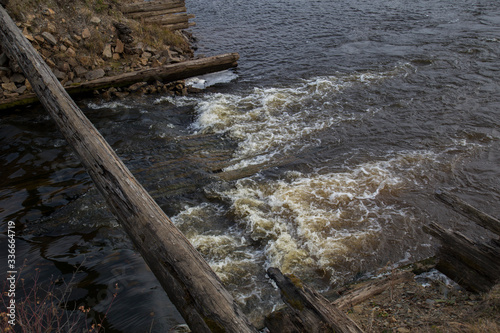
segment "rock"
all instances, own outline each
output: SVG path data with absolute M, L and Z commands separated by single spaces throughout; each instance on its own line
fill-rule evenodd
M 46 28 L 48 32 L 52 33 L 56 33 L 57 29 L 55 25 L 49 22 L 48 24 L 47 22 L 47 26 Z
M 113 53 L 113 55 L 112 59 L 115 60 L 119 60 L 121 57 L 119 53 Z
M 68 48 L 64 45 L 61 45 L 59 48 L 60 51 L 64 53 L 65 52 L 66 52 Z
M 152 54 L 149 52 L 142 52 L 144 53 L 140 56 L 143 58 L 148 59 L 152 57 Z
M 65 73 L 61 71 L 56 68 L 56 69 L 53 70 L 53 72 L 57 79 L 61 81 L 62 80 L 66 77 L 66 74 Z
M 8 57 L 7 57 L 6 53 L 1 53 L 0 56 L 0 67 L 4 66 L 8 61 Z
M 127 90 L 131 92 L 137 91 L 138 90 L 148 84 L 146 83 L 148 82 L 140 82 L 136 83 L 130 86 Z
M 73 42 L 71 42 L 71 40 L 67 37 L 65 37 L 61 39 L 61 42 L 67 47 L 69 47 L 67 48 L 73 47 Z
M 66 53 L 68 57 L 73 58 L 76 56 L 76 53 L 74 49 L 70 47 L 66 50 Z
M 26 79 L 25 79 L 24 75 L 23 75 L 19 73 L 15 73 L 10 79 L 12 82 L 19 83 L 24 83 Z
M 90 80 L 95 80 L 101 78 L 105 76 L 105 71 L 102 69 L 97 69 L 86 73 L 85 76 L 87 80 L 92 81 Z
M 110 44 L 106 44 L 104 48 L 104 50 L 102 54 L 106 59 L 109 59 L 113 57 L 113 53 L 111 47 L 111 45 Z
M 11 92 L 15 92 L 17 89 L 17 87 L 15 83 L 13 82 L 9 82 L 7 83 L 3 83 L 1 86 L 3 90 Z
M 397 329 L 397 332 L 400 333 L 408 333 L 412 332 L 408 329 L 403 327 L 401 327 Z
M 118 22 L 114 22 L 113 24 L 115 28 L 116 28 L 118 33 L 118 37 L 123 43 L 128 44 L 132 43 L 134 40 L 132 36 L 131 35 L 132 31 L 129 27 L 122 23 Z
M 77 59 L 82 66 L 91 66 L 92 62 L 92 61 L 91 57 L 87 56 L 79 56 L 78 59 Z
M 37 41 L 39 43 L 44 43 L 45 41 L 45 39 L 41 36 L 38 35 L 34 37 L 35 41 Z
M 115 53 L 122 54 L 124 51 L 124 46 L 125 46 L 123 42 L 119 39 L 117 39 L 116 42 Z
M 42 10 L 42 14 L 46 16 L 50 16 L 55 14 L 55 11 L 49 8 L 43 8 Z
M 119 98 L 123 98 L 127 97 L 130 93 L 128 92 L 117 92 L 113 93 Z
M 89 29 L 88 28 L 84 28 L 82 32 L 81 36 L 83 39 L 87 39 L 91 37 L 91 34 Z
M 87 74 L 87 71 L 84 67 L 80 66 L 76 66 L 74 69 L 75 74 L 78 76 L 83 76 L 86 72 Z
M 101 23 L 101 19 L 98 17 L 94 17 L 96 16 L 92 17 L 90 21 L 92 24 L 99 25 Z
M 21 95 L 22 94 L 27 90 L 27 87 L 23 85 L 24 86 L 22 86 L 17 89 L 16 90 L 15 92 Z
M 49 32 L 43 32 L 42 35 L 43 38 L 49 43 L 53 46 L 57 45 L 58 43 L 57 39 Z

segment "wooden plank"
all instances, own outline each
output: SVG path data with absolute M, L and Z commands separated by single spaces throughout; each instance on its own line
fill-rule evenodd
M 266 324 L 272 333 L 297 332 L 306 332 L 310 333 L 319 332 L 357 333 L 362 332 L 361 328 L 342 312 L 314 290 L 306 286 L 296 277 L 292 275 L 284 276 L 278 268 L 269 268 L 267 272 L 270 278 L 274 280 L 281 292 L 282 298 L 288 306 L 288 308 L 266 318 Z
M 185 6 L 185 1 L 181 0 L 157 0 L 159 1 L 141 2 L 123 5 L 120 10 L 125 14 L 140 12 L 147 12 L 165 10 Z
M 4 49 L 18 62 L 40 100 L 72 147 L 120 223 L 179 311 L 194 332 L 257 332 L 244 315 L 232 296 L 225 290 L 220 280 L 201 256 L 170 220 L 118 157 L 114 151 L 65 91 L 47 65 L 8 15 L 4 8 L 0 7 L 0 40 Z
M 178 30 L 188 29 L 188 28 L 196 25 L 196 23 L 194 22 L 188 22 L 190 23 L 185 23 L 171 24 L 161 25 L 168 29 L 173 31 Z
M 155 23 L 161 25 L 173 24 L 184 23 L 188 23 L 189 18 L 188 14 L 170 14 L 172 15 L 167 15 L 159 17 L 147 18 L 144 19 L 143 22 L 148 24 Z
M 126 17 L 133 19 L 139 19 L 143 18 L 156 17 L 171 14 L 186 12 L 187 10 L 185 6 L 181 6 L 175 8 L 157 11 L 141 12 L 126 14 Z
M 137 82 L 149 82 L 160 80 L 166 82 L 180 80 L 199 75 L 225 70 L 237 66 L 237 61 L 240 57 L 236 52 L 211 57 L 203 58 L 142 70 L 99 79 L 69 86 L 65 88 L 68 93 L 73 95 L 86 93 L 101 89 L 105 89 L 111 87 L 121 87 L 130 85 Z M 38 101 L 36 94 L 27 94 L 1 101 L 0 110 L 31 104 Z
M 438 189 L 435 193 L 436 197 L 454 209 L 454 210 L 471 219 L 479 225 L 491 231 L 500 236 L 500 220 L 490 215 L 479 210 L 458 197 L 442 189 Z

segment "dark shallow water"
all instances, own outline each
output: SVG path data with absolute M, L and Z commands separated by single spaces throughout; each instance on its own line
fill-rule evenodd
M 205 93 L 180 98 L 136 97 L 117 102 L 79 101 L 81 107 L 133 172 L 203 255 L 256 324 L 280 299 L 264 275 L 269 265 L 294 273 L 323 292 L 356 277 L 378 274 L 381 269 L 433 255 L 435 242 L 420 229 L 432 220 L 479 238 L 482 232 L 438 202 L 433 195 L 435 188 L 448 188 L 484 211 L 499 217 L 499 104 L 500 4 L 494 1 L 258 1 L 187 0 L 188 11 L 197 15 L 192 31 L 198 39 L 198 53 L 209 55 L 238 51 L 241 57 L 234 80 L 207 88 Z M 90 180 L 48 116 L 40 109 L 28 109 L 0 117 L 1 163 L 0 215 L 2 223 L 1 244 L 6 244 L 6 221 L 15 220 L 18 228 L 18 263 L 27 260 L 24 273 L 28 281 L 40 267 L 40 280 L 49 281 L 51 276 L 71 279 L 74 269 L 76 286 L 70 297 L 71 305 L 91 307 L 95 317 L 105 314 L 116 292 L 105 323 L 109 332 L 161 332 L 182 321 L 155 279 L 107 209 Z M 246 177 L 225 182 L 218 176 L 230 174 L 241 169 Z M 227 82 L 228 73 L 215 78 Z M 1 252 L 0 261 L 6 262 L 6 251 Z

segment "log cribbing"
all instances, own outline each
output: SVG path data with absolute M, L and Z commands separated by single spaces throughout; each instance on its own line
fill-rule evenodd
M 257 332 L 244 315 L 232 296 L 225 290 L 220 280 L 203 258 L 176 227 L 126 167 L 113 150 L 62 87 L 50 69 L 12 20 L 3 7 L 0 7 L 0 41 L 3 47 L 19 64 L 40 100 L 80 159 L 84 166 L 120 223 L 179 311 L 194 332 Z
M 321 333 L 325 332 L 352 333 L 358 333 L 363 332 L 359 326 L 325 298 L 312 289 L 305 285 L 296 277 L 292 275 L 283 275 L 279 269 L 275 268 L 269 268 L 267 272 L 269 277 L 275 281 L 281 293 L 283 300 L 289 307 L 274 312 L 266 318 L 266 324 L 271 333 L 294 332 L 302 332 Z
M 230 53 L 220 55 L 181 62 L 148 69 L 141 70 L 103 78 L 65 87 L 66 91 L 71 95 L 81 94 L 91 92 L 95 90 L 113 87 L 121 87 L 128 86 L 137 82 L 152 82 L 158 80 L 168 82 L 185 79 L 191 77 L 220 71 L 235 67 L 239 58 L 238 53 Z M 1 100 L 0 110 L 31 104 L 38 101 L 37 94 L 25 94 L 17 97 Z
M 123 5 L 120 10 L 125 14 L 141 12 L 148 12 L 166 10 L 185 6 L 185 0 L 156 0 L 158 1 L 143 2 L 145 1 Z
M 488 214 L 483 212 L 469 204 L 455 195 L 448 192 L 442 189 L 438 189 L 435 193 L 436 197 L 454 209 L 454 210 L 471 219 L 476 223 L 486 229 L 487 229 L 500 236 L 500 220 Z

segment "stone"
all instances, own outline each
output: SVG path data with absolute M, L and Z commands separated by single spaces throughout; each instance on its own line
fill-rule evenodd
M 86 66 L 90 66 L 92 65 L 92 61 L 91 57 L 87 56 L 79 56 L 77 60 L 78 60 L 81 65 Z
M 56 38 L 49 32 L 43 32 L 42 35 L 43 38 L 49 43 L 54 46 L 58 44 L 58 42 Z
M 113 55 L 112 59 L 115 60 L 119 60 L 121 57 L 119 53 L 113 53 Z
M 65 73 L 56 68 L 56 69 L 53 70 L 54 75 L 55 75 L 58 80 L 62 80 L 66 77 Z
M 61 41 L 65 46 L 69 48 L 69 47 L 73 47 L 73 42 L 67 37 L 65 37 L 61 39 Z
M 21 95 L 22 94 L 27 90 L 27 87 L 23 85 L 24 86 L 22 86 L 17 89 L 16 90 L 15 92 Z
M 55 15 L 55 11 L 49 8 L 43 8 L 42 10 L 42 14 L 46 16 L 50 16 Z
M 11 82 L 7 83 L 3 83 L 1 86 L 3 90 L 11 92 L 15 92 L 17 89 L 17 87 L 15 83 L 14 82 Z
M 143 58 L 147 59 L 151 58 L 152 54 L 149 52 L 143 52 L 141 56 Z
M 55 25 L 50 22 L 48 23 L 47 24 L 46 30 L 51 33 L 56 33 L 57 31 L 57 29 Z
M 146 83 L 148 82 L 139 82 L 137 83 L 136 83 L 130 86 L 127 90 L 133 92 L 138 90 L 148 84 Z
M 75 50 L 71 47 L 70 47 L 66 50 L 66 54 L 71 58 L 73 58 L 77 55 L 76 54 Z
M 115 53 L 116 53 L 120 54 L 124 52 L 124 46 L 125 46 L 123 42 L 119 39 L 118 38 L 116 42 Z
M 64 45 L 61 45 L 59 48 L 60 51 L 64 53 L 65 52 L 66 52 L 68 48 Z
M 98 17 L 94 17 L 96 16 L 92 17 L 90 21 L 92 24 L 99 25 L 101 23 L 101 19 Z
M 85 78 L 90 81 L 93 80 L 95 80 L 101 78 L 105 76 L 105 71 L 102 69 L 95 69 L 97 70 L 90 71 L 85 74 Z
M 19 83 L 24 83 L 26 79 L 25 79 L 24 75 L 23 75 L 19 73 L 14 73 L 10 79 L 12 82 Z
M 104 48 L 104 50 L 102 54 L 106 59 L 109 59 L 113 57 L 113 53 L 111 47 L 111 45 L 110 44 L 106 44 Z
M 44 43 L 45 41 L 45 39 L 41 36 L 38 35 L 34 37 L 35 41 L 39 42 L 40 43 Z
M 83 39 L 87 39 L 91 37 L 91 34 L 89 29 L 88 28 L 84 28 L 82 32 L 81 36 Z
M 85 74 L 86 72 L 87 74 L 87 70 L 84 67 L 80 66 L 78 66 L 74 68 L 74 71 L 77 76 L 81 76 Z

